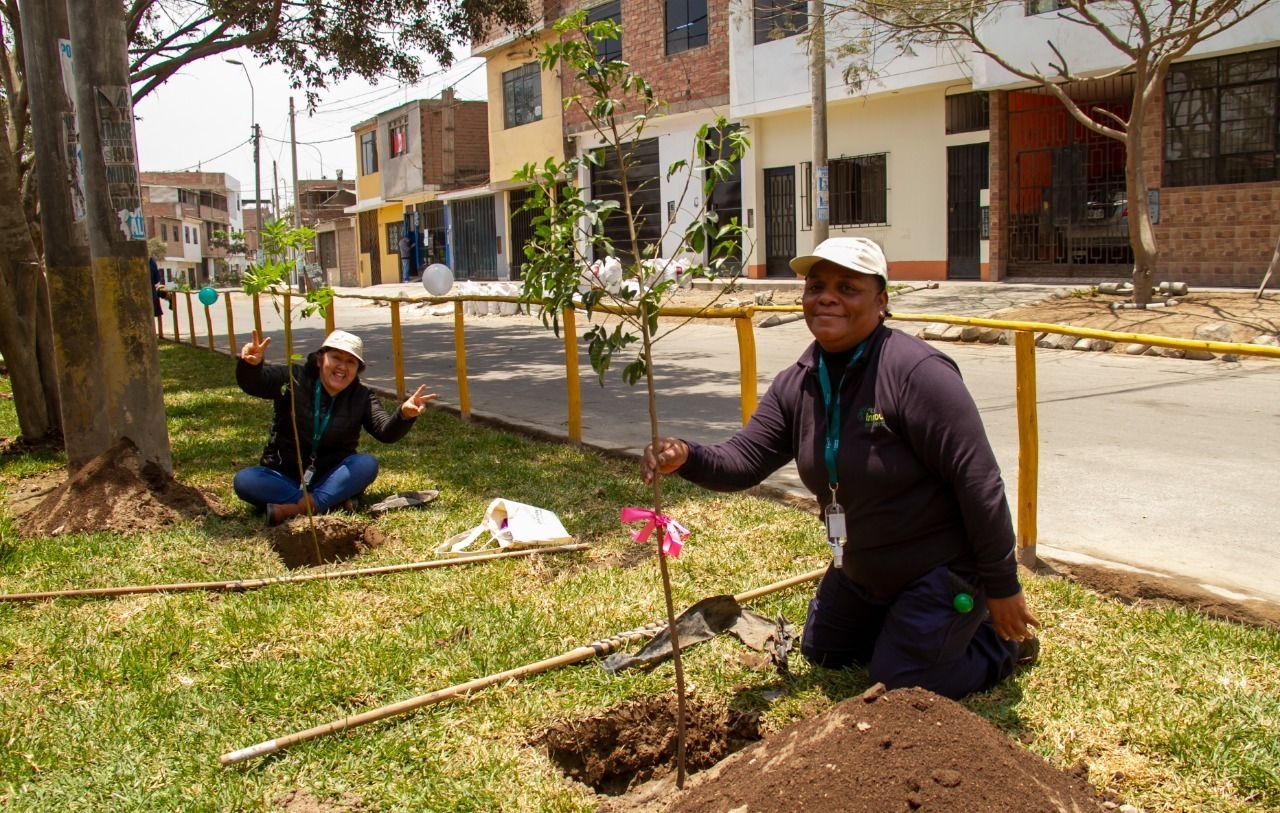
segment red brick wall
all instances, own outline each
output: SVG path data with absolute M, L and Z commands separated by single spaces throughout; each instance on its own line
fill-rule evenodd
M 1007 238 L 1005 228 L 1008 204 L 1009 155 L 1008 110 L 1008 91 L 991 91 L 989 96 L 990 130 L 989 205 L 989 276 L 992 281 L 1003 280 L 1007 274 Z
M 1155 226 L 1155 235 L 1160 252 L 1155 274 L 1156 281 L 1181 281 L 1192 285 L 1255 288 L 1259 285 L 1273 255 L 1280 232 L 1280 182 L 1255 183 L 1189 187 L 1163 187 L 1164 98 L 1162 93 L 1157 103 L 1149 113 L 1144 134 L 1149 187 L 1160 187 L 1160 221 Z
M 359 274 L 358 265 L 359 257 L 356 236 L 356 230 L 353 226 L 339 227 L 336 231 L 337 250 L 339 257 L 339 285 L 346 287 L 355 287 L 359 285 Z M 353 224 L 354 219 L 350 219 Z
M 486 102 L 468 101 L 454 101 L 455 186 L 480 185 L 487 181 L 489 164 L 488 121 L 488 106 Z M 443 184 L 441 154 L 443 142 L 443 118 L 439 100 L 430 100 L 421 107 L 423 181 L 427 184 Z
M 632 70 L 650 83 L 657 99 L 668 102 L 672 113 L 727 103 L 729 90 L 729 15 L 728 0 L 708 0 L 708 45 L 667 56 L 665 41 L 665 4 L 660 0 L 621 0 L 622 58 L 631 65 Z M 574 107 L 565 112 L 565 129 L 571 132 L 583 130 L 586 117 Z M 575 92 L 572 77 L 566 72 L 563 78 L 563 91 L 566 96 Z

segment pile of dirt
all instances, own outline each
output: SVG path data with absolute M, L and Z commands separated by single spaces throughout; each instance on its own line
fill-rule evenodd
M 615 797 L 631 788 L 674 770 L 677 743 L 676 730 L 677 700 L 674 693 L 666 696 L 631 701 L 589 718 L 558 722 L 550 726 L 534 743 L 545 748 L 550 758 L 568 777 L 591 787 L 598 793 Z M 686 700 L 686 765 L 690 771 L 707 769 L 760 737 L 757 715 L 744 715 L 728 709 L 723 703 L 703 701 L 691 694 Z
M 153 462 L 145 461 L 134 443 L 127 438 L 121 440 L 55 487 L 19 521 L 19 531 L 25 536 L 52 536 L 56 534 L 101 531 L 120 533 L 134 533 L 160 530 L 180 521 L 217 513 L 220 506 L 215 497 L 179 482 Z
M 293 569 L 345 561 L 384 543 L 385 535 L 373 525 L 339 515 L 324 515 L 310 518 L 302 514 L 270 529 L 269 537 L 271 545 L 287 567 Z M 314 537 L 311 531 L 314 520 Z
M 602 809 L 616 813 L 646 811 L 672 813 L 762 813 L 768 811 L 823 810 L 835 813 L 880 813 L 884 811 L 945 811 L 949 813 L 1079 813 L 1108 809 L 1082 777 L 1052 768 L 1045 760 L 1018 746 L 984 720 L 957 703 L 921 689 L 902 689 L 882 694 L 878 690 L 839 703 L 822 714 L 797 723 L 745 749 L 706 772 L 693 776 L 679 792 L 670 777 L 645 786 L 627 797 L 608 801 Z

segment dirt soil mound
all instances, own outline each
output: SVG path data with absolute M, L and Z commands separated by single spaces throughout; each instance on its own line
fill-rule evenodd
M 921 689 L 899 689 L 880 696 L 875 692 L 841 702 L 819 716 L 801 721 L 741 751 L 711 770 L 692 777 L 682 792 L 668 779 L 646 786 L 630 797 L 610 801 L 604 809 L 612 811 L 665 811 L 669 813 L 760 813 L 805 810 L 856 813 L 935 811 L 950 813 L 1080 813 L 1104 810 L 1103 802 L 1082 778 L 1056 769 L 1036 755 L 1017 746 L 993 726 L 955 702 Z
M 290 569 L 345 561 L 384 543 L 385 537 L 381 531 L 367 523 L 339 515 L 314 516 L 315 534 L 313 539 L 310 520 L 304 515 L 293 518 L 271 529 L 269 536 L 272 547 Z
M 64 533 L 103 531 L 119 533 L 133 533 L 160 530 L 180 521 L 218 512 L 220 506 L 216 498 L 190 486 L 180 483 L 154 463 L 144 461 L 137 447 L 129 439 L 122 439 L 57 486 L 20 520 L 20 533 L 26 536 L 48 536 Z

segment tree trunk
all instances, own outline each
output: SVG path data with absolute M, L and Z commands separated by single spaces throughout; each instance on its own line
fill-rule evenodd
M 165 417 L 158 351 L 153 324 L 154 305 L 147 262 L 146 238 L 142 226 L 142 207 L 127 56 L 127 36 L 123 5 L 117 0 L 72 0 L 67 4 L 75 68 L 75 104 L 84 174 L 88 231 L 99 338 L 98 359 L 104 388 L 110 440 L 130 438 L 145 459 L 171 475 L 173 470 Z M 64 399 L 80 397 L 78 393 L 64 392 Z
M 55 438 L 59 432 L 57 405 L 48 400 L 42 380 L 52 377 L 52 370 L 42 370 L 38 338 L 40 324 L 39 309 L 48 300 L 43 292 L 44 280 L 26 216 L 23 210 L 17 169 L 6 146 L 8 139 L 0 139 L 0 352 L 6 360 L 21 434 L 28 442 Z M 1 125 L 8 130 L 7 121 Z
M 1145 144 L 1142 135 L 1148 125 L 1146 118 L 1152 99 L 1153 83 L 1160 84 L 1164 78 L 1152 74 L 1145 65 L 1140 65 L 1134 78 L 1135 86 L 1126 147 L 1126 191 L 1130 242 L 1134 256 L 1132 303 L 1136 306 L 1145 306 L 1151 302 L 1153 280 L 1159 254 L 1147 201 L 1148 187 Z

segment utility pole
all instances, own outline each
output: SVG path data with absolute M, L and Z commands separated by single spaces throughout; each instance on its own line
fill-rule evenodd
M 272 184 L 273 194 L 272 202 L 273 204 L 273 218 L 278 218 L 280 210 L 279 207 L 279 196 L 278 179 L 279 181 L 277 162 L 273 159 L 272 164 L 273 186 Z
M 811 196 L 815 209 L 813 223 L 813 238 L 815 246 L 829 236 L 829 204 L 827 126 L 826 73 L 824 0 L 809 0 L 811 105 L 812 109 L 812 145 L 813 185 Z
M 87 225 L 99 343 L 96 356 L 103 383 L 105 411 L 110 443 L 127 437 L 136 445 L 145 461 L 172 475 L 173 467 L 167 431 L 157 344 L 154 333 L 154 292 L 151 288 L 137 158 L 132 99 L 128 67 L 125 10 L 120 0 L 76 0 L 67 6 L 72 47 L 75 59 L 75 107 L 84 174 Z M 84 397 L 78 387 L 61 394 L 64 400 Z
M 290 96 L 289 105 L 290 135 L 291 147 L 293 196 L 293 216 L 292 221 L 295 228 L 301 225 L 300 199 L 299 192 L 296 131 L 296 118 L 294 102 L 294 98 Z

